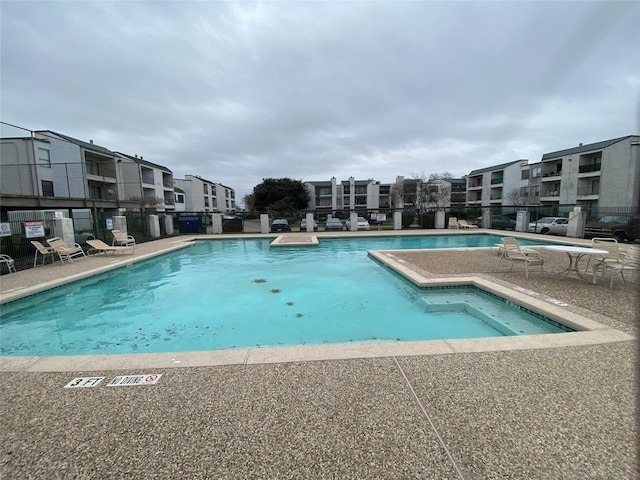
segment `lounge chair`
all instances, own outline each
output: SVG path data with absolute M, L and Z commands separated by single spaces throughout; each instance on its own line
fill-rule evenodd
M 73 246 L 69 246 L 65 241 L 58 237 L 54 237 L 46 241 L 55 251 L 58 255 L 62 263 L 66 260 L 73 262 L 72 258 L 78 256 L 86 256 L 84 251 L 78 243 L 74 243 Z
M 4 254 L 0 254 L 0 264 L 4 264 L 7 266 L 8 272 L 9 273 L 14 273 L 16 272 L 15 265 L 15 261 L 8 255 Z
M 48 247 L 44 245 L 38 241 L 31 241 L 30 243 L 36 248 L 34 256 L 33 268 L 36 268 L 38 255 L 39 253 L 42 257 L 42 261 L 41 265 L 45 265 L 46 258 L 49 254 L 51 257 L 52 263 L 55 262 L 55 257 L 56 251 L 52 247 Z
M 503 237 L 502 241 L 504 249 L 499 261 L 498 266 L 505 259 L 512 262 L 511 269 L 512 269 L 516 262 L 523 262 L 525 266 L 525 277 L 528 281 L 529 266 L 540 266 L 541 271 L 543 271 L 544 260 L 538 251 L 530 249 L 521 248 L 516 238 L 512 237 Z
M 451 229 L 458 229 L 459 227 L 458 221 L 457 217 L 449 217 L 449 221 L 448 228 Z
M 130 246 L 135 245 L 135 239 L 134 237 L 123 232 L 119 230 L 112 230 L 113 239 L 112 242 L 112 246 L 125 246 L 129 247 Z
M 640 270 L 640 246 L 630 246 L 627 252 L 620 253 L 617 258 L 606 258 L 602 261 L 593 265 L 593 284 L 596 284 L 597 274 L 599 273 L 603 276 L 610 276 L 610 288 L 613 288 L 614 278 L 619 274 L 624 282 L 625 281 L 624 274 L 625 271 L 630 271 L 634 274 Z
M 466 220 L 460 219 L 458 221 L 458 225 L 460 229 L 475 229 L 479 228 L 478 226 L 473 224 L 469 224 Z
M 98 239 L 94 239 L 92 240 L 87 240 L 87 244 L 91 246 L 97 253 L 103 253 L 107 254 L 116 253 L 127 253 L 134 254 L 134 245 L 128 246 L 111 246 Z

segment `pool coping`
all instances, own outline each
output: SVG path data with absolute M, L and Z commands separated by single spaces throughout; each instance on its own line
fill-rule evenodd
M 281 347 L 244 348 L 226 350 L 102 355 L 20 357 L 0 356 L 0 372 L 54 372 L 120 370 L 128 370 L 142 368 L 170 368 L 224 365 L 277 363 L 383 357 L 471 353 L 582 346 L 635 340 L 633 336 L 572 312 L 552 299 L 540 297 L 537 293 L 521 288 L 510 288 L 480 277 L 472 276 L 428 278 L 409 268 L 399 259 L 394 259 L 394 253 L 400 250 L 370 250 L 368 255 L 421 288 L 430 287 L 471 285 L 499 296 L 576 330 L 575 332 L 507 337 L 368 343 L 359 343 Z M 38 293 L 68 283 L 109 271 L 172 251 L 194 245 L 195 238 L 186 238 L 176 242 L 170 247 L 145 255 L 120 261 L 95 269 L 28 288 L 3 296 L 2 303 Z M 214 237 L 223 240 L 231 237 Z

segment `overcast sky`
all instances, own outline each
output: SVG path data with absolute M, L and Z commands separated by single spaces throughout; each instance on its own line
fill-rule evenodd
M 32 130 L 48 129 L 146 159 L 170 168 L 178 179 L 189 173 L 235 188 L 239 201 L 266 177 L 287 177 L 300 180 L 374 179 L 389 183 L 397 176 L 448 171 L 459 177 L 475 169 L 525 158 L 538 162 L 544 153 L 640 132 L 640 2 L 314 2 L 166 2 L 0 1 L 1 71 L 0 121 Z M 27 133 L 2 126 L 3 137 Z

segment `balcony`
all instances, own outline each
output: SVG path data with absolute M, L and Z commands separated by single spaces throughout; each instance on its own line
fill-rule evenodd
M 562 172 L 561 170 L 557 171 L 552 171 L 542 172 L 542 176 L 541 181 L 548 181 L 545 179 L 547 179 L 551 178 L 556 179 L 561 176 Z
M 491 185 L 502 184 L 504 181 L 503 177 L 496 177 L 491 179 Z
M 595 163 L 597 164 L 580 165 L 579 168 L 579 173 L 584 173 L 599 172 L 601 169 L 601 163 Z
M 107 179 L 105 178 L 113 179 L 114 184 L 116 177 L 116 172 L 115 168 L 112 163 L 101 162 L 91 161 L 86 161 L 86 168 L 87 176 L 99 177 L 101 179 Z

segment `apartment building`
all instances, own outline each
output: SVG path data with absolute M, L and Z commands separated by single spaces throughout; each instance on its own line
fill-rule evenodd
M 544 154 L 540 163 L 532 165 L 532 175 L 539 184 L 539 204 L 544 205 L 574 205 L 593 210 L 604 209 L 627 209 L 636 210 L 640 208 L 640 135 L 631 135 L 585 145 L 581 144 L 575 147 Z M 536 188 L 535 182 L 531 187 Z
M 119 198 L 139 201 L 145 209 L 155 210 L 159 212 L 170 212 L 175 211 L 175 199 L 173 173 L 166 167 L 152 163 L 140 157 L 117 152 L 116 167 L 120 175 L 117 176 L 122 180 L 118 183 Z
M 0 195 L 3 210 L 16 209 L 102 210 L 116 214 L 125 210 L 138 210 L 149 209 L 162 212 L 174 210 L 173 173 L 167 168 L 137 157 L 114 151 L 96 144 L 91 139 L 87 142 L 56 132 L 47 130 L 34 132 L 31 137 L 1 138 L 0 165 L 2 169 Z
M 528 175 L 529 171 L 528 160 L 522 159 L 471 171 L 468 175 L 466 183 L 466 199 L 467 206 L 510 206 L 519 204 L 523 191 L 528 185 Z
M 234 212 L 236 208 L 235 190 L 232 188 L 216 182 L 216 197 L 218 200 L 218 207 L 221 212 L 227 213 Z
M 0 178 L 0 198 L 3 210 L 14 209 L 91 209 L 96 208 L 112 210 L 123 208 L 137 209 L 141 207 L 140 201 L 121 197 L 118 193 L 118 174 L 117 161 L 119 157 L 117 153 L 90 141 L 86 142 L 49 130 L 35 132 L 31 137 L 1 138 L 0 166 L 3 172 Z
M 313 181 L 303 182 L 310 195 L 310 203 L 309 208 L 321 214 L 347 210 L 365 211 L 370 210 L 388 209 L 392 207 L 392 184 L 383 184 L 375 180 L 357 180 L 353 177 L 343 181 L 339 181 L 333 176 L 329 181 Z
M 185 179 L 175 179 L 174 181 L 177 187 L 183 191 L 184 197 L 185 211 L 192 212 L 230 213 L 235 211 L 236 206 L 234 189 L 205 179 L 197 175 L 185 175 Z

